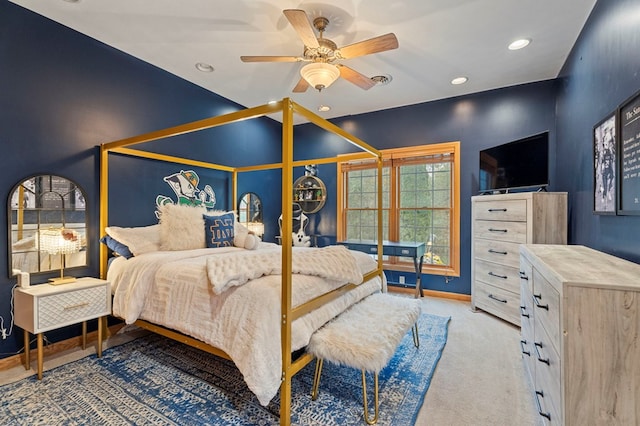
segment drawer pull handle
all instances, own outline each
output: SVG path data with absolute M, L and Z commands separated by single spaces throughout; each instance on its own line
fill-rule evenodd
M 85 302 L 81 303 L 74 305 L 65 306 L 63 309 L 64 311 L 69 310 L 81 308 L 89 305 L 89 302 Z
M 520 341 L 521 349 L 522 354 L 524 354 L 528 356 L 532 356 L 531 355 L 530 351 L 526 351 L 524 346 L 527 342 L 526 340 L 522 340 Z
M 505 229 L 489 228 L 488 231 L 493 232 L 498 232 L 507 233 L 507 231 L 509 230 Z
M 508 277 L 503 275 L 499 275 L 494 273 L 490 271 L 489 273 L 488 271 L 488 275 L 499 278 L 503 279 L 507 279 Z
M 534 302 L 536 306 L 537 307 L 549 311 L 549 306 L 548 304 L 544 305 L 540 304 L 539 300 L 543 297 L 542 296 L 541 294 L 535 295 L 534 293 Z
M 550 365 L 550 361 L 549 358 L 542 358 L 542 356 L 538 348 L 540 348 L 540 350 L 543 346 L 541 342 L 534 342 L 534 346 L 536 353 L 537 360 L 548 365 Z
M 505 208 L 501 208 L 499 209 L 495 208 L 491 208 L 487 210 L 490 212 L 505 212 L 508 210 Z
M 540 397 L 544 398 L 544 395 L 542 391 L 537 391 L 536 389 L 536 402 L 537 408 L 539 415 L 544 417 L 551 421 L 551 417 L 550 413 L 546 412 L 548 413 L 543 412 L 539 398 Z
M 488 297 L 499 302 L 507 304 L 507 300 L 505 299 L 501 299 L 497 297 L 492 294 L 488 294 Z
M 519 271 L 520 278 L 528 281 L 528 277 L 525 272 L 521 271 Z
M 520 306 L 521 314 L 522 317 L 530 318 L 530 316 L 527 312 L 526 314 L 526 306 Z
M 493 249 L 489 249 L 488 252 L 491 253 L 496 254 L 507 255 L 508 253 L 509 252 L 503 251 L 498 251 Z

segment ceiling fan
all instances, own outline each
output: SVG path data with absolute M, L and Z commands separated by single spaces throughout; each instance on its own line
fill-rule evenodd
M 324 17 L 315 18 L 312 25 L 305 11 L 297 9 L 287 9 L 282 11 L 299 36 L 304 44 L 303 56 L 241 56 L 242 62 L 309 62 L 300 69 L 301 78 L 294 88 L 292 92 L 305 92 L 309 86 L 320 91 L 333 83 L 339 76 L 361 88 L 367 90 L 377 84 L 372 79 L 351 68 L 336 62 L 338 61 L 381 52 L 398 48 L 398 41 L 395 35 L 391 33 L 376 37 L 339 48 L 332 40 L 323 37 L 324 32 L 329 23 L 328 19 Z M 319 37 L 315 35 L 314 28 L 319 32 Z

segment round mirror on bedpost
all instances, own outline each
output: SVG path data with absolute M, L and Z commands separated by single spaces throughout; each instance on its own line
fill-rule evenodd
M 264 233 L 263 214 L 262 203 L 260 197 L 256 194 L 252 192 L 248 192 L 241 195 L 238 207 L 238 221 L 248 228 L 248 229 L 261 238 Z
M 8 207 L 8 274 L 11 279 L 18 273 L 42 274 L 69 268 L 87 266 L 87 242 L 86 235 L 87 225 L 85 196 L 81 188 L 74 182 L 64 177 L 53 175 L 36 175 L 23 180 L 15 185 L 10 193 Z M 50 235 L 59 236 L 60 244 L 73 241 L 73 250 L 52 249 Z

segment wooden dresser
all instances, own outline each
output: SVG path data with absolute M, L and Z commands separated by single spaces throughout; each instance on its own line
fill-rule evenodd
M 522 245 L 521 250 L 522 323 L 521 332 L 521 345 L 525 366 L 535 390 L 534 394 L 541 418 L 546 425 L 640 425 L 640 299 L 640 265 L 583 246 L 535 245 Z
M 472 309 L 479 308 L 506 320 L 520 326 L 519 244 L 567 244 L 567 194 L 563 192 L 529 192 L 520 193 L 472 196 L 472 262 L 471 266 L 472 282 Z

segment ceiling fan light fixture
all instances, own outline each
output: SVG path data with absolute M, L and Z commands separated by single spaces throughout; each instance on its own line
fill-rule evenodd
M 301 76 L 305 79 L 310 86 L 320 91 L 325 88 L 329 87 L 332 83 L 336 81 L 340 75 L 340 71 L 335 65 L 319 62 L 310 63 L 302 67 L 300 71 Z

